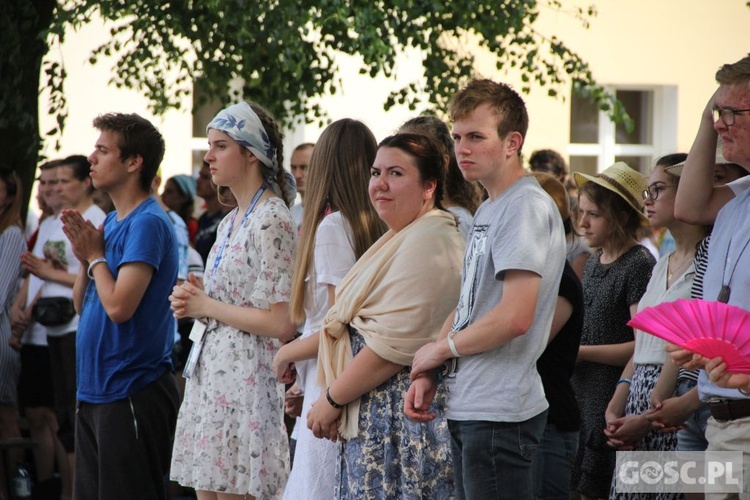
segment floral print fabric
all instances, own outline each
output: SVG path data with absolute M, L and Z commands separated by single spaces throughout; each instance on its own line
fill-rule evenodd
M 195 373 L 187 382 L 185 396 L 178 419 L 170 478 L 194 489 L 239 494 L 249 494 L 259 499 L 280 498 L 287 479 L 289 468 L 288 440 L 283 423 L 284 386 L 278 383 L 272 369 L 272 361 L 281 344 L 279 340 L 242 331 L 210 319 L 204 339 L 203 350 Z M 289 211 L 280 198 L 270 198 L 259 203 L 248 219 L 228 243 L 222 259 L 214 274 L 214 262 L 235 211 L 231 212 L 219 226 L 217 241 L 209 255 L 206 271 L 206 289 L 210 296 L 222 302 L 239 306 L 268 309 L 272 303 L 289 302 L 296 235 Z
M 343 441 L 341 455 L 337 465 L 335 495 L 337 499 L 348 500 L 373 499 L 411 499 L 438 500 L 455 498 L 455 485 L 453 475 L 449 433 L 444 410 L 446 396 L 444 384 L 440 384 L 431 410 L 437 414 L 436 418 L 425 425 L 409 420 L 404 413 L 404 397 L 410 385 L 410 367 L 405 367 L 399 373 L 372 391 L 362 396 L 359 416 L 358 437 Z M 365 345 L 362 336 L 354 330 L 350 330 L 353 354 L 357 354 Z

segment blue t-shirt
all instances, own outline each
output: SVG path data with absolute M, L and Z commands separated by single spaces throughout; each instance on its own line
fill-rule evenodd
M 161 377 L 165 371 L 172 368 L 171 356 L 175 323 L 168 298 L 177 279 L 178 251 L 174 230 L 170 220 L 154 198 L 149 198 L 123 219 L 118 221 L 116 212 L 109 213 L 104 224 L 105 255 L 110 271 L 116 279 L 121 265 L 137 262 L 147 263 L 154 268 L 154 273 L 142 299 L 131 318 L 119 324 L 112 321 L 105 311 L 97 293 L 95 281 L 91 281 L 87 287 L 76 340 L 77 356 L 78 400 L 93 403 L 107 403 L 126 398 Z

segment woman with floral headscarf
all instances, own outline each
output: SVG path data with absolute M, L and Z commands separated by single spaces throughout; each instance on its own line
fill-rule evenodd
M 281 167 L 283 159 L 281 135 L 275 122 L 265 110 L 254 104 L 240 103 L 222 110 L 207 127 L 209 147 L 205 157 L 215 184 L 229 187 L 239 204 L 219 225 L 216 241 L 209 255 L 205 276 L 205 290 L 193 279 L 174 289 L 170 298 L 176 318 L 190 317 L 198 319 L 191 335 L 194 343 L 185 368 L 185 376 L 189 378 L 183 404 L 179 412 L 170 478 L 196 490 L 199 499 L 258 498 L 268 499 L 280 497 L 287 479 L 289 464 L 288 440 L 283 425 L 284 387 L 276 383 L 271 361 L 283 342 L 293 336 L 296 326 L 290 322 L 288 307 L 296 241 L 296 232 L 288 207 L 295 198 L 294 183 Z

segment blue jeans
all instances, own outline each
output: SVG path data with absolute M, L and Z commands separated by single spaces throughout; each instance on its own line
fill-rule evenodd
M 678 445 L 677 449 L 681 451 L 705 451 L 708 445 L 708 442 L 705 436 L 708 418 L 710 417 L 710 410 L 706 404 L 702 404 L 700 408 L 685 422 L 685 427 L 677 432 L 678 441 Z M 698 384 L 694 380 L 682 379 L 678 381 L 675 396 L 680 396 L 688 392 Z
M 570 496 L 570 480 L 572 467 L 577 453 L 579 435 L 578 431 L 565 432 L 559 431 L 554 424 L 547 424 L 539 448 L 534 452 L 532 469 L 533 485 L 533 492 L 535 500 L 568 500 Z
M 517 500 L 532 499 L 532 455 L 539 445 L 546 424 L 547 410 L 527 421 L 519 422 L 460 421 L 449 420 L 448 424 L 451 436 L 451 442 L 457 498 L 461 500 L 477 500 L 500 499 Z

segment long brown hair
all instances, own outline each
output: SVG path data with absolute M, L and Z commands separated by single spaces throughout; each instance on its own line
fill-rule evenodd
M 301 235 L 297 253 L 293 278 L 290 313 L 293 321 L 300 322 L 304 317 L 304 305 L 306 290 L 306 278 L 312 267 L 317 229 L 327 210 L 340 211 L 352 230 L 354 252 L 357 260 L 387 229 L 371 205 L 368 194 L 370 170 L 376 155 L 377 143 L 370 129 L 361 122 L 350 119 L 342 119 L 331 124 L 323 132 L 315 146 L 309 163 L 303 220 L 300 229 Z
M 0 179 L 5 185 L 7 203 L 0 213 L 0 234 L 13 225 L 23 228 L 23 224 L 21 218 L 22 186 L 20 178 L 17 173 L 8 167 L 0 166 Z

